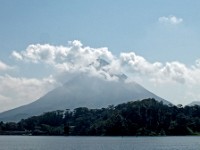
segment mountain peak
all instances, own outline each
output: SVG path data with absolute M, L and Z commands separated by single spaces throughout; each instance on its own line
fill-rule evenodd
M 108 69 L 110 68 L 106 66 L 108 66 L 111 64 L 104 59 L 100 58 L 97 58 L 99 59 L 95 59 L 97 60 L 89 65 L 95 67 L 95 69 L 99 71 L 101 70 L 103 72 L 99 73 L 103 76 L 104 76 L 105 79 L 107 79 L 106 73 L 107 74 L 111 77 L 115 77 L 120 81 L 124 81 L 129 77 L 125 74 L 120 72 L 121 73 L 113 73 Z

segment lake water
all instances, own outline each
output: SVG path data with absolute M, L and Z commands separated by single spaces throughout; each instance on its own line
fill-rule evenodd
M 188 136 L 180 137 L 182 136 L 170 137 L 115 137 L 78 137 L 46 136 L 0 136 L 0 150 L 200 150 L 200 137 L 196 136 Z

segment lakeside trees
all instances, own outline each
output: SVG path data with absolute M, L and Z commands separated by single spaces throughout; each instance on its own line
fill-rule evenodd
M 15 131 L 26 131 L 34 135 L 96 135 L 103 136 L 101 135 L 110 136 L 108 135 L 117 136 L 146 135 L 194 135 L 200 133 L 200 106 L 188 106 L 182 107 L 165 105 L 161 102 L 159 102 L 154 99 L 146 99 L 144 100 L 125 103 L 114 106 L 111 105 L 106 108 L 98 109 L 91 109 L 84 107 L 77 108 L 73 110 L 59 110 L 45 113 L 39 116 L 34 116 L 27 119 L 24 119 L 17 123 L 9 122 L 6 123 L 0 122 L 0 134 L 7 133 L 7 132 L 11 133 Z

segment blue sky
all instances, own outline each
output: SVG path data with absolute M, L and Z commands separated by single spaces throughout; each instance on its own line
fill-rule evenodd
M 100 1 L 91 1 L 87 0 L 81 1 L 66 1 L 62 0 L 58 2 L 46 0 L 41 1 L 37 0 L 33 1 L 26 1 L 24 0 L 18 1 L 5 0 L 1 1 L 0 10 L 1 25 L 0 28 L 0 37 L 1 41 L 0 46 L 1 53 L 3 57 L 10 54 L 13 49 L 21 50 L 26 48 L 28 44 L 39 43 L 47 43 L 59 45 L 65 45 L 67 41 L 77 39 L 81 41 L 86 45 L 97 47 L 107 46 L 112 52 L 117 54 L 122 51 L 133 51 L 147 57 L 151 60 L 167 61 L 177 59 L 191 64 L 200 52 L 198 52 L 199 42 L 198 43 L 200 18 L 198 6 L 200 2 L 196 1 L 182 0 L 173 0 L 161 1 L 157 0 L 149 1 L 137 1 L 133 0 L 119 1 L 108 1 L 104 0 Z M 174 27 L 162 26 L 157 22 L 159 17 L 173 15 L 184 19 L 181 25 Z M 186 57 L 191 53 L 191 48 L 194 54 L 189 57 L 191 58 Z
M 146 72 L 134 67 L 134 73 L 128 69 L 127 74 L 146 88 L 164 98 L 176 103 L 181 103 L 185 104 L 191 101 L 200 99 L 200 95 L 197 94 L 200 86 L 197 75 L 199 74 L 200 44 L 200 8 L 199 10 L 200 1 L 196 0 L 191 1 L 187 0 L 153 0 L 149 1 L 145 0 L 127 0 L 123 1 L 117 0 L 103 0 L 99 1 L 95 0 L 91 1 L 87 0 L 61 0 L 57 1 L 53 0 L 34 0 L 30 1 L 24 0 L 0 0 L 0 67 L 5 69 L 0 69 L 0 76 L 1 82 L 8 80 L 6 84 L 1 84 L 0 95 L 0 103 L 5 106 L 0 109 L 0 111 L 33 101 L 37 98 L 34 95 L 40 96 L 56 85 L 48 86 L 45 79 L 56 80 L 54 77 L 58 74 L 49 63 L 42 61 L 38 63 L 23 61 L 29 59 L 22 53 L 31 45 L 41 44 L 39 45 L 49 44 L 55 46 L 60 46 L 69 47 L 68 41 L 79 40 L 84 46 L 96 49 L 102 47 L 107 47 L 109 52 L 119 60 L 122 53 L 134 52 L 136 58 L 142 58 L 149 64 L 161 63 L 160 72 L 168 67 L 173 70 L 173 74 L 168 76 L 174 81 L 160 81 L 155 83 L 155 78 L 161 78 L 159 75 L 154 73 L 150 75 Z M 34 88 L 43 87 L 33 95 L 29 90 L 26 95 L 15 94 L 19 91 L 13 91 L 13 84 L 25 85 L 21 89 L 26 88 L 26 84 L 19 84 L 28 81 L 30 87 Z M 12 57 L 14 51 L 24 58 L 20 62 L 16 56 Z M 33 81 L 38 81 L 38 85 L 32 85 Z M 4 91 L 5 88 L 10 89 L 10 93 Z M 142 72 L 142 76 L 137 76 Z M 167 77 L 162 75 L 162 79 Z M 191 82 L 197 82 L 193 85 Z M 185 81 L 180 83 L 183 79 Z M 140 73 L 136 72 L 140 70 Z

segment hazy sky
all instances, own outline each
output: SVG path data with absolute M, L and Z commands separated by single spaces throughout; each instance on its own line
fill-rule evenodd
M 181 103 L 186 104 L 192 101 L 200 100 L 200 39 L 200 0 L 134 0 L 78 0 L 34 0 L 30 1 L 24 0 L 0 0 L 0 111 L 5 110 L 31 102 L 35 100 L 50 90 L 60 85 L 59 74 L 72 70 L 87 70 L 88 64 L 100 57 L 107 60 L 110 64 L 109 72 L 124 72 L 129 76 L 129 80 L 133 80 L 139 83 L 146 88 L 159 96 L 168 100 L 175 104 Z

